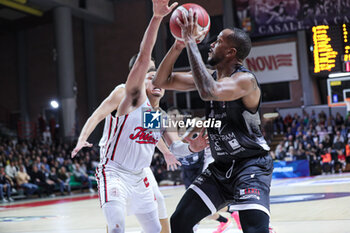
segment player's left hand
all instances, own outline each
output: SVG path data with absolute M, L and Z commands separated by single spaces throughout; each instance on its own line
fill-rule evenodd
M 84 147 L 90 147 L 94 146 L 90 143 L 86 141 L 78 141 L 77 145 L 76 146 L 71 153 L 71 158 L 74 158 L 80 150 Z
M 181 166 L 181 164 L 171 152 L 163 154 L 165 160 L 167 164 L 167 170 L 175 171 L 178 167 L 179 166 Z
M 183 24 L 180 19 L 181 18 L 178 18 L 176 19 L 177 23 L 180 27 L 182 32 L 182 38 L 184 39 L 184 43 L 186 44 L 190 41 L 194 41 L 195 43 L 196 38 L 198 38 L 202 36 L 202 35 L 206 33 L 205 31 L 200 32 L 198 29 L 198 16 L 195 12 L 194 13 L 192 8 L 191 7 L 188 11 L 188 17 L 185 12 L 182 12 L 182 16 Z
M 163 17 L 169 14 L 178 4 L 178 2 L 174 2 L 170 7 L 168 6 L 169 2 L 169 0 L 152 0 L 153 4 L 153 12 L 155 17 Z
M 198 136 L 194 139 L 187 137 L 185 138 L 186 140 L 189 144 L 189 149 L 194 152 L 199 152 L 205 149 L 209 144 L 208 136 L 206 132 L 204 127 L 203 127 L 200 132 Z

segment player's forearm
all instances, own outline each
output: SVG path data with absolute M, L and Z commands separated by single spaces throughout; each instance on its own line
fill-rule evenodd
M 140 97 L 140 91 L 144 84 L 144 79 L 150 64 L 151 59 L 151 55 L 156 39 L 158 31 L 162 18 L 163 17 L 159 17 L 153 16 L 145 33 L 140 46 L 140 51 L 137 58 L 135 63 L 128 76 L 125 88 L 126 88 L 126 94 L 131 96 L 132 101 L 138 100 Z
M 86 141 L 98 124 L 103 118 L 100 118 L 96 116 L 92 115 L 86 122 L 81 132 L 78 140 L 81 141 Z
M 181 53 L 183 49 L 177 46 L 175 41 L 175 43 L 174 44 L 168 52 L 159 66 L 156 74 L 152 81 L 153 85 L 163 88 L 167 87 L 166 85 L 171 82 L 171 75 L 175 63 Z
M 158 143 L 157 142 L 157 147 L 163 155 L 166 154 L 172 153 L 170 151 L 163 140 L 164 139 L 160 139 Z
M 157 16 L 153 16 L 147 28 L 143 38 L 141 42 L 139 56 L 145 57 L 149 59 L 151 58 L 151 54 L 155 44 L 159 28 L 163 17 Z
M 203 100 L 210 100 L 215 99 L 214 91 L 215 89 L 215 82 L 212 77 L 207 70 L 197 46 L 195 41 L 189 41 L 186 45 L 188 57 L 191 67 L 193 78 L 197 89 L 200 95 Z

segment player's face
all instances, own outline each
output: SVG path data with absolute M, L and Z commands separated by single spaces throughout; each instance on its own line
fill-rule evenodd
M 153 72 L 148 72 L 146 75 L 146 81 L 145 79 L 146 85 L 146 90 L 147 96 L 151 96 L 150 95 L 161 98 L 162 97 L 164 96 L 165 90 L 161 88 L 157 87 L 152 84 L 152 80 L 156 73 L 155 71 L 151 71 Z
M 226 38 L 232 31 L 226 29 L 222 31 L 221 31 L 217 38 L 217 40 L 212 43 L 208 55 L 208 61 L 209 65 L 214 66 L 215 66 L 220 63 L 224 60 L 228 52 L 228 49 L 230 49 L 230 47 L 227 42 L 226 39 Z

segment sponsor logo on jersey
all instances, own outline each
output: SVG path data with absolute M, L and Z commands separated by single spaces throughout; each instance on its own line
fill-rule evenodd
M 147 131 L 147 129 L 142 127 L 137 127 L 134 129 L 134 133 L 130 134 L 129 138 L 132 140 L 135 140 L 136 143 L 143 144 L 157 144 L 158 140 L 154 138 L 152 134 L 154 132 L 150 131 Z

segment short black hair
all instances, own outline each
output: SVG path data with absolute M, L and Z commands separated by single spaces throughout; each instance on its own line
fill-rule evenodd
M 234 33 L 232 33 L 228 35 L 228 39 L 231 40 L 235 47 L 237 51 L 236 56 L 239 60 L 243 61 L 249 54 L 252 46 L 250 37 L 249 36 L 244 30 L 237 28 L 233 28 L 235 27 L 231 28 L 228 28 Z
M 135 54 L 129 61 L 129 71 L 131 70 L 134 64 L 135 63 L 138 56 L 138 54 Z M 148 72 L 152 71 L 156 71 L 156 69 L 150 69 Z M 155 60 L 152 56 L 151 59 L 154 63 L 155 61 Z

